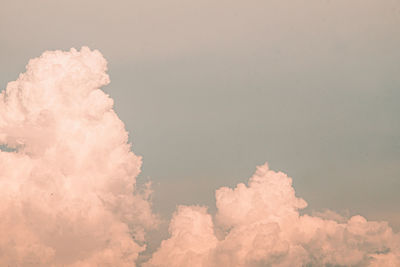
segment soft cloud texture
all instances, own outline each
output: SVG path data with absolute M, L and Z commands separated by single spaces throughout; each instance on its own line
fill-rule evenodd
M 141 158 L 132 153 L 124 125 L 113 110 L 113 100 L 98 88 L 110 82 L 106 70 L 106 61 L 100 53 L 84 47 L 80 52 L 73 49 L 69 52 L 46 52 L 41 56 L 28 62 L 26 73 L 20 75 L 17 81 L 10 82 L 0 96 L 0 143 L 18 151 L 14 152 L 0 151 L 0 264 L 4 266 L 131 266 L 144 248 L 144 230 L 157 224 L 151 208 L 148 189 L 137 190 L 135 180 L 140 170 Z
M 299 210 L 306 207 L 307 203 L 303 199 L 295 197 L 295 192 L 292 186 L 292 180 L 283 173 L 270 170 L 266 164 L 259 167 L 256 172 L 249 180 L 248 185 L 238 184 L 236 188 L 232 189 L 224 187 L 216 190 L 216 202 L 218 210 L 213 224 L 212 219 L 204 207 L 179 207 L 172 220 L 169 229 L 171 236 L 168 240 L 163 241 L 159 249 L 145 266 L 149 267 L 162 266 L 247 266 L 400 266 L 400 236 L 393 233 L 391 229 L 386 222 L 369 222 L 361 216 L 354 216 L 344 222 L 340 222 L 315 216 L 300 215 Z M 332 212 L 326 212 L 327 217 L 337 217 L 339 221 L 345 219 Z
M 20 75 L 17 81 L 10 83 L 0 96 L 0 145 L 7 147 L 0 153 L 0 265 L 18 266 L 134 266 L 140 253 L 145 250 L 146 231 L 158 225 L 157 217 L 151 212 L 150 187 L 137 189 L 136 178 L 141 168 L 141 158 L 132 153 L 124 125 L 113 110 L 113 101 L 99 88 L 109 82 L 105 60 L 100 53 L 84 47 L 79 51 L 72 49 L 68 52 L 46 52 L 40 57 L 29 61 L 26 73 Z M 303 199 L 296 197 L 291 178 L 280 172 L 273 172 L 266 164 L 259 167 L 247 185 L 240 183 L 234 189 L 223 187 L 216 191 L 217 214 L 210 215 L 204 206 L 179 206 L 174 214 L 169 227 L 170 237 L 164 240 L 144 266 L 187 267 L 238 266 L 242 267 L 269 266 L 400 266 L 400 235 L 394 233 L 386 222 L 370 222 L 360 215 L 345 218 L 331 211 L 310 216 L 298 213 L 308 205 Z

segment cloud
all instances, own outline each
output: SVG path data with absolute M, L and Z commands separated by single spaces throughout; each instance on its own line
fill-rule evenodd
M 68 52 L 57 51 L 44 53 L 38 58 L 30 60 L 25 73 L 21 74 L 17 81 L 10 82 L 0 96 L 0 143 L 7 148 L 0 152 L 0 265 L 8 266 L 132 266 L 139 253 L 145 249 L 144 242 L 145 229 L 155 227 L 158 218 L 152 213 L 148 189 L 139 190 L 136 185 L 136 178 L 140 171 L 141 158 L 132 153 L 124 125 L 113 110 L 113 100 L 98 88 L 109 82 L 105 60 L 99 52 L 83 47 L 80 52 L 73 49 Z
M 343 221 L 342 217 L 332 212 L 325 212 L 320 216 L 338 219 L 337 221 L 316 216 L 300 215 L 299 210 L 306 207 L 306 202 L 302 199 L 295 196 L 295 192 L 292 186 L 292 180 L 283 173 L 270 170 L 266 164 L 257 168 L 256 173 L 250 178 L 248 185 L 239 184 L 233 189 L 224 187 L 216 190 L 216 203 L 218 210 L 213 224 L 211 218 L 204 207 L 179 207 L 173 218 L 169 229 L 171 237 L 163 242 L 158 250 L 145 265 L 146 267 L 165 266 L 283 266 L 400 266 L 400 234 L 394 234 L 386 222 L 369 222 L 361 216 L 357 215 Z
M 113 100 L 99 88 L 109 83 L 105 58 L 98 52 L 84 47 L 80 50 L 46 52 L 28 63 L 26 73 L 20 75 L 17 81 L 10 82 L 0 96 L 0 264 L 6 266 L 134 266 L 146 244 L 146 232 L 158 224 L 158 217 L 152 212 L 150 199 L 151 187 L 138 188 L 135 182 L 141 166 L 141 158 L 132 153 L 124 125 L 113 110 Z M 210 215 L 204 206 L 179 206 L 173 216 L 169 228 L 170 235 L 143 265 L 147 267 L 164 266 L 168 267 L 265 266 L 400 266 L 400 235 L 393 232 L 386 222 L 372 222 L 359 215 L 347 218 L 328 210 L 322 213 L 300 215 L 299 211 L 308 204 L 296 195 L 291 180 L 285 173 L 271 171 L 267 164 L 259 167 L 247 184 L 240 183 L 234 188 L 222 187 L 216 191 L 217 214 Z

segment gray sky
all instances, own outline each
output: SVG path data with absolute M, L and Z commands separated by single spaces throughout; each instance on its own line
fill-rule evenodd
M 328 208 L 344 213 L 359 213 L 373 220 L 388 220 L 396 229 L 400 229 L 400 88 L 400 0 L 356 0 L 190 1 L 176 0 L 154 1 L 15 1 L 2 1 L 0 12 L 0 83 L 2 89 L 22 72 L 29 59 L 40 55 L 44 50 L 78 48 L 84 45 L 100 50 L 109 62 L 110 85 L 104 89 L 115 101 L 115 108 L 130 133 L 134 152 L 144 157 L 142 180 L 151 179 L 154 183 L 155 209 L 165 216 L 171 213 L 177 204 L 214 204 L 214 189 L 224 185 L 232 186 L 241 181 L 246 181 L 258 165 L 268 161 L 272 169 L 286 171 L 293 179 L 297 194 L 309 203 L 309 211 Z

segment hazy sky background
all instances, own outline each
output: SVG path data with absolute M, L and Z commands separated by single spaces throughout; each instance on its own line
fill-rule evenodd
M 400 230 L 400 0 L 334 0 L 214 1 L 37 1 L 3 1 L 0 8 L 0 88 L 4 89 L 9 81 L 15 80 L 30 58 L 38 56 L 45 50 L 79 48 L 83 45 L 100 50 L 109 62 L 110 85 L 104 89 L 115 101 L 115 108 L 128 129 L 135 153 L 144 157 L 142 180 L 153 180 L 155 210 L 168 217 L 177 204 L 201 204 L 214 205 L 214 190 L 223 185 L 232 186 L 247 179 L 254 171 L 256 166 L 268 161 L 272 169 L 284 171 L 293 178 L 297 195 L 309 202 L 309 211 L 327 208 L 344 213 L 359 213 L 372 220 L 388 220 L 395 229 Z

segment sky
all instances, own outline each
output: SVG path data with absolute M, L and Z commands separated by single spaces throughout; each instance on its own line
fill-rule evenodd
M 214 191 L 222 186 L 234 187 L 252 175 L 257 167 L 267 161 L 271 169 L 287 173 L 292 179 L 296 194 L 308 202 L 305 212 L 316 213 L 329 209 L 344 215 L 361 214 L 369 220 L 386 220 L 396 231 L 400 230 L 399 188 L 400 184 L 400 74 L 400 2 L 396 0 L 308 1 L 286 1 L 32 1 L 6 1 L 0 11 L 0 85 L 3 90 L 24 71 L 29 59 L 37 57 L 47 50 L 67 50 L 84 46 L 99 50 L 106 59 L 111 82 L 102 88 L 114 101 L 114 109 L 125 125 L 134 153 L 143 157 L 142 173 L 137 178 L 138 183 L 152 182 L 154 211 L 167 221 L 178 205 L 206 205 L 212 213 L 216 210 Z

